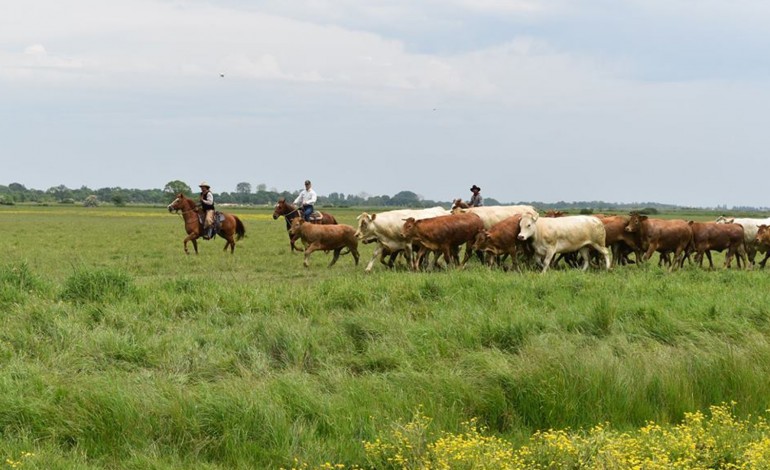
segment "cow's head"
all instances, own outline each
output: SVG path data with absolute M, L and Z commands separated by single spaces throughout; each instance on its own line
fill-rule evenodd
M 536 230 L 536 222 L 539 217 L 528 214 L 524 214 L 526 215 L 522 215 L 519 225 L 520 230 L 517 236 L 517 240 L 524 241 L 530 238 L 535 234 Z
M 640 232 L 641 228 L 642 222 L 648 218 L 646 215 L 642 215 L 636 212 L 630 213 L 628 224 L 624 227 L 626 232 Z
M 735 218 L 731 217 L 720 216 L 716 219 L 716 223 L 721 224 L 725 224 L 734 223 Z
M 757 243 L 764 245 L 770 245 L 770 226 L 762 224 L 758 227 L 758 231 L 756 237 Z
M 359 239 L 364 239 L 370 237 L 372 234 L 372 230 L 371 225 L 376 216 L 376 214 L 371 215 L 365 212 L 357 216 L 358 227 L 354 235 Z
M 417 222 L 414 217 L 410 217 L 405 219 L 402 228 L 401 233 L 402 237 L 406 239 L 410 239 L 415 238 L 416 232 Z
M 301 217 L 295 217 L 291 222 L 291 224 L 289 230 L 289 234 L 294 235 L 298 234 L 301 229 L 302 225 L 305 223 L 304 219 Z
M 489 234 L 488 230 L 484 229 L 480 229 L 476 235 L 473 242 L 472 247 L 473 250 L 484 250 L 488 247 L 489 241 Z

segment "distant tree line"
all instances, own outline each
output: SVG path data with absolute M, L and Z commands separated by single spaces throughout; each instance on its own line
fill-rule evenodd
M 96 206 L 102 204 L 121 206 L 128 204 L 164 205 L 170 203 L 176 193 L 184 193 L 189 196 L 195 193 L 190 186 L 178 179 L 167 183 L 163 189 L 129 189 L 117 187 L 94 189 L 83 186 L 77 189 L 72 189 L 62 185 L 51 187 L 46 190 L 30 189 L 19 183 L 12 183 L 6 186 L 0 184 L 0 204 L 9 205 L 20 203 L 55 204 L 81 204 L 87 206 Z M 321 206 L 335 206 L 339 207 L 354 206 L 430 207 L 437 205 L 449 206 L 450 202 L 426 200 L 412 191 L 402 191 L 393 195 L 370 196 L 365 194 L 357 195 L 333 192 L 328 195 L 319 195 L 317 203 Z M 256 191 L 252 191 L 251 183 L 237 183 L 235 192 L 214 192 L 216 204 L 265 205 L 273 205 L 282 197 L 291 202 L 297 197 L 299 191 L 279 191 L 273 188 L 269 189 L 263 184 L 257 185 Z
M 86 206 L 95 206 L 105 204 L 120 206 L 128 204 L 165 205 L 171 202 L 174 195 L 183 192 L 189 196 L 195 194 L 190 186 L 178 179 L 169 182 L 161 189 L 130 189 L 117 187 L 93 189 L 84 186 L 74 189 L 61 185 L 42 190 L 26 188 L 23 184 L 15 182 L 8 185 L 0 185 L 0 205 L 13 205 L 19 203 L 58 204 L 80 204 Z M 605 212 L 623 212 L 638 210 L 648 214 L 695 209 L 701 209 L 652 202 L 620 203 L 613 203 L 602 201 L 559 201 L 555 202 L 531 201 L 512 201 L 500 202 L 493 198 L 485 197 L 485 205 L 512 204 L 529 204 L 540 210 L 558 209 L 567 211 L 572 214 L 587 214 Z M 318 205 L 328 207 L 429 207 L 438 206 L 449 207 L 452 201 L 440 201 L 428 200 L 413 192 L 405 190 L 392 195 L 345 194 L 340 192 L 333 192 L 327 195 L 318 195 Z M 258 184 L 255 191 L 250 183 L 242 182 L 236 185 L 235 192 L 214 192 L 216 204 L 262 205 L 273 205 L 280 197 L 292 202 L 296 197 L 299 191 L 279 191 L 274 188 L 268 189 L 265 184 Z M 768 207 L 735 207 L 719 206 L 710 210 L 724 213 L 749 213 L 759 211 L 768 212 Z

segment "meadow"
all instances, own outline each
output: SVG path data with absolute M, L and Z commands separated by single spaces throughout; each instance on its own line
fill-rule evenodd
M 466 269 L 412 274 L 402 266 L 391 271 L 378 264 L 370 275 L 362 272 L 374 247 L 362 244 L 359 267 L 348 254 L 327 269 L 331 254 L 314 253 L 306 270 L 301 255 L 290 253 L 284 222 L 272 220 L 269 209 L 232 208 L 245 223 L 248 237 L 238 242 L 234 256 L 222 251 L 224 240 L 201 241 L 199 255 L 184 255 L 182 218 L 158 207 L 0 207 L 0 458 L 4 465 L 27 468 L 318 468 L 340 464 L 347 468 L 422 468 L 385 458 L 371 444 L 430 416 L 430 425 L 420 425 L 420 440 L 465 433 L 472 421 L 488 435 L 521 447 L 539 432 L 610 427 L 620 433 L 642 429 L 652 421 L 668 427 L 727 402 L 736 420 L 750 420 L 770 409 L 770 271 L 707 270 L 690 265 L 672 274 L 651 264 L 596 271 L 552 270 L 545 275 L 488 269 L 474 260 Z M 337 220 L 353 225 L 360 210 L 336 209 Z

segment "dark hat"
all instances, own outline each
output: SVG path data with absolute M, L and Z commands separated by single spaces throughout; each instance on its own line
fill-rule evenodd
M 474 184 L 470 189 L 470 191 L 479 191 L 482 189 Z
M 305 185 L 310 185 L 311 183 L 311 181 L 309 180 L 305 180 L 305 184 L 304 182 Z

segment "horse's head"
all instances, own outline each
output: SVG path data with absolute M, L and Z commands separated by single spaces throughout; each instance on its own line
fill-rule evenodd
M 284 198 L 280 198 L 277 202 L 274 207 L 273 219 L 275 220 L 280 216 L 289 214 L 292 210 L 286 202 Z
M 171 203 L 167 207 L 169 212 L 178 211 L 185 208 L 184 203 L 186 199 L 183 193 L 179 193 Z

